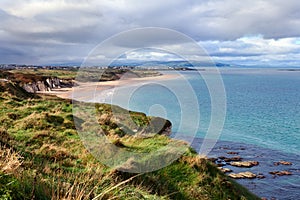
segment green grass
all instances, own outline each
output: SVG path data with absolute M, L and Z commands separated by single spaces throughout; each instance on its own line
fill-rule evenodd
M 138 175 L 119 171 L 102 164 L 89 153 L 82 143 L 74 125 L 72 113 L 72 105 L 70 101 L 48 96 L 32 97 L 16 97 L 14 92 L 4 89 L 0 94 L 0 188 L 0 199 L 91 199 L 98 197 L 95 199 L 260 199 L 255 196 L 220 172 L 213 164 L 199 156 L 182 141 L 173 140 L 164 135 L 153 135 L 154 128 L 145 129 L 150 123 L 153 118 L 137 112 L 130 112 L 119 107 L 103 104 L 96 104 L 97 119 L 101 128 L 105 130 L 104 133 L 111 141 L 127 151 L 145 153 L 145 157 L 139 162 L 146 162 L 155 155 L 161 153 L 162 149 L 167 150 L 171 157 L 173 148 L 184 150 L 183 155 L 176 159 L 172 164 L 153 172 Z M 127 135 L 125 128 L 129 130 L 138 129 L 132 132 L 136 135 Z M 137 136 L 140 130 L 149 135 Z M 117 117 L 111 113 L 118 110 Z M 83 128 L 88 128 L 87 124 L 83 124 Z M 123 113 L 130 113 L 125 118 Z M 6 88 L 3 83 L 2 88 Z M 16 92 L 20 89 L 16 87 Z
M 57 69 L 53 70 L 45 69 L 23 69 L 21 70 L 12 70 L 9 72 L 15 73 L 28 74 L 32 74 L 40 76 L 44 76 L 57 77 L 61 79 L 73 79 L 76 77 L 78 69 L 66 70 L 60 69 L 62 70 Z
M 71 68 L 69 70 L 63 69 L 25 69 L 19 70 L 17 69 L 8 71 L 6 70 L 0 70 L 0 78 L 4 78 L 11 77 L 11 79 L 15 79 L 16 82 L 29 82 L 34 80 L 32 79 L 39 80 L 43 77 L 56 77 L 60 79 L 65 79 L 67 80 L 74 79 L 85 82 L 88 81 L 107 81 L 118 80 L 120 77 L 125 78 L 137 78 L 142 77 L 157 76 L 161 75 L 159 72 L 151 70 L 140 70 L 118 69 L 100 69 L 89 67 L 91 68 L 83 68 L 79 70 Z

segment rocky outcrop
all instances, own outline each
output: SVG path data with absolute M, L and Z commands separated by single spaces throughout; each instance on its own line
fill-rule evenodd
M 156 134 L 161 135 L 165 135 L 169 136 L 172 131 L 172 124 L 169 120 L 159 117 L 147 116 L 145 113 L 130 111 L 127 110 L 118 106 L 106 104 L 96 104 L 96 108 L 98 117 L 98 122 L 100 126 L 103 130 L 106 135 L 117 135 L 121 137 L 128 135 L 134 135 L 137 137 L 151 137 Z M 111 130 L 107 130 L 106 126 L 113 127 Z
M 228 168 L 220 167 L 217 168 L 224 173 L 232 172 L 232 170 Z
M 276 166 L 281 165 L 292 165 L 292 163 L 287 161 L 281 161 L 277 162 L 274 162 L 275 167 Z
M 248 172 L 233 173 L 229 174 L 228 176 L 235 179 L 243 179 L 241 178 L 253 179 L 257 177 L 257 175 L 251 172 L 250 172 L 246 171 Z
M 151 119 L 149 124 L 147 128 L 146 127 L 146 132 L 150 132 L 161 135 L 165 135 L 170 136 L 172 132 L 172 123 L 170 121 L 160 117 L 153 117 L 149 118 Z
M 55 78 L 47 77 L 43 77 L 42 80 L 34 81 L 27 83 L 21 83 L 23 88 L 28 92 L 33 93 L 35 93 L 39 91 L 45 92 L 46 91 L 51 91 L 54 89 L 65 88 L 69 88 L 73 86 L 74 86 L 74 84 L 73 80 L 61 79 L 54 77 Z
M 222 159 L 219 158 L 214 161 L 217 166 L 221 167 L 227 165 L 227 163 Z
M 231 162 L 230 165 L 238 167 L 244 167 L 248 168 L 259 165 L 259 162 L 257 161 L 242 161 L 240 162 Z
M 288 175 L 292 175 L 292 172 L 286 171 L 273 171 L 268 173 L 271 173 L 269 174 L 281 176 Z
M 229 157 L 231 158 L 225 157 L 220 157 L 218 158 L 222 159 L 227 163 L 234 161 L 240 161 L 243 159 L 239 156 L 235 156 L 233 157 Z
M 220 166 L 224 166 L 230 164 L 230 162 L 235 161 L 242 161 L 242 158 L 240 156 L 228 157 L 221 156 L 217 158 L 210 158 L 210 160 L 216 164 L 216 165 L 220 167 Z
M 61 88 L 69 88 L 73 86 L 74 86 L 74 80 L 72 79 L 60 79 L 56 77 L 49 77 L 37 74 L 25 73 L 16 72 L 14 73 L 7 71 L 0 71 L 0 82 L 10 82 L 14 84 L 16 84 L 20 86 L 25 90 L 30 93 L 35 93 L 39 91 L 43 92 Z

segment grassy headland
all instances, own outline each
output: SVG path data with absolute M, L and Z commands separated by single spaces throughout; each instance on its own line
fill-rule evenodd
M 122 172 L 103 165 L 90 154 L 83 145 L 75 128 L 72 112 L 72 105 L 71 101 L 49 96 L 38 96 L 27 93 L 16 83 L 9 81 L 1 81 L 0 86 L 0 199 L 260 199 L 255 196 L 220 172 L 214 165 L 204 158 L 200 157 L 193 149 L 188 148 L 184 154 L 169 166 L 153 172 L 142 174 L 134 174 Z M 137 137 L 125 133 L 119 126 L 112 116 L 112 109 L 121 109 L 121 108 L 105 104 L 96 104 L 99 116 L 98 123 L 112 142 L 122 148 L 130 149 L 136 151 L 150 152 L 173 142 L 179 147 L 187 147 L 183 141 L 176 141 L 163 134 L 150 137 Z M 151 118 L 137 112 L 129 112 L 134 124 L 142 129 L 148 125 Z M 131 128 L 124 119 L 123 126 Z M 89 125 L 82 123 L 83 128 Z
M 0 78 L 7 78 L 13 79 L 16 81 L 27 81 L 26 77 L 30 79 L 28 81 L 36 79 L 41 79 L 41 77 L 56 77 L 60 79 L 73 79 L 77 78 L 82 80 L 95 81 L 108 81 L 117 80 L 125 74 L 127 75 L 125 76 L 140 77 L 157 76 L 162 75 L 156 71 L 150 70 L 126 69 L 113 69 L 83 68 L 81 71 L 75 68 L 70 70 L 58 69 L 48 70 L 50 69 L 33 69 L 11 70 L 0 70 Z M 76 77 L 79 75 L 80 73 L 80 77 Z

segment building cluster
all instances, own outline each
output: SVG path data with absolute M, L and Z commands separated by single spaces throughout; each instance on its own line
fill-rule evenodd
M 37 65 L 32 65 L 16 64 L 0 64 L 0 69 L 5 69 L 9 70 L 16 69 L 54 69 L 52 70 L 57 69 L 73 69 L 71 68 L 76 69 L 80 67 L 76 66 L 53 66 L 49 65 L 45 66 Z
M 188 67 L 170 66 L 165 66 L 161 65 L 155 66 L 130 66 L 125 65 L 121 66 L 88 66 L 89 69 L 109 69 L 107 68 L 118 70 L 151 70 L 149 71 L 156 70 L 160 71 L 163 70 L 178 70 L 182 71 L 189 70 L 193 70 L 193 69 Z M 74 66 L 76 65 L 71 66 L 63 65 L 65 66 L 53 65 L 35 65 L 15 64 L 0 64 L 0 69 L 10 70 L 19 69 L 39 69 L 58 70 L 77 70 L 81 67 L 79 66 Z

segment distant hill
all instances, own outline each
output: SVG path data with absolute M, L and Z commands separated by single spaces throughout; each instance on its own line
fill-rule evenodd
M 224 63 L 216 62 L 218 63 L 208 62 L 203 62 L 195 61 L 191 62 L 185 61 L 129 61 L 120 61 L 118 60 L 114 62 L 109 66 L 130 66 L 139 67 L 137 66 L 157 67 L 161 66 L 162 67 L 215 67 L 213 66 L 220 67 L 231 67 L 232 65 Z

